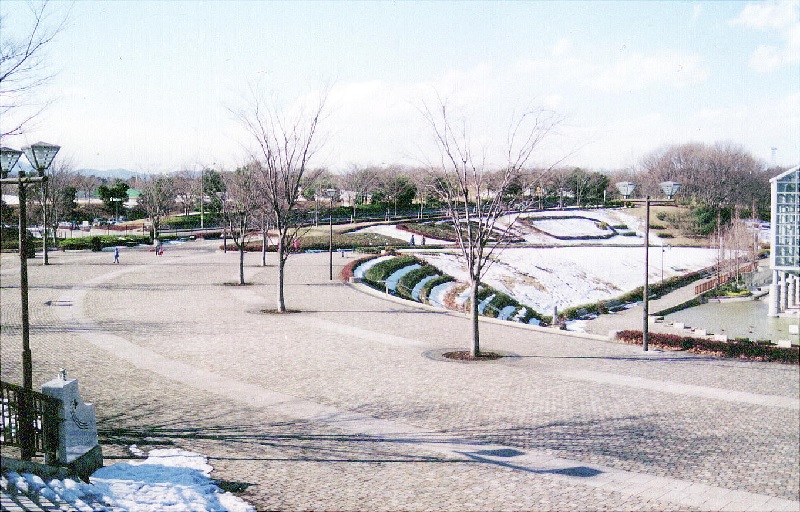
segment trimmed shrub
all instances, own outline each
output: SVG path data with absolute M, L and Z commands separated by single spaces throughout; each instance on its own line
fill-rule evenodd
M 666 232 L 659 232 L 661 233 L 657 233 L 657 237 L 664 239 L 670 238 L 674 238 L 674 236 L 672 233 Z
M 431 290 L 437 286 L 447 283 L 456 281 L 453 277 L 448 275 L 441 275 L 425 283 L 422 288 L 420 292 L 420 302 L 428 303 L 428 298 Z
M 754 343 L 750 340 L 738 339 L 730 342 L 726 342 L 658 333 L 649 333 L 649 344 L 665 349 L 682 350 L 694 353 L 724 357 L 737 358 L 760 361 L 778 362 L 793 364 L 800 364 L 800 347 L 794 346 L 790 348 Z M 625 343 L 634 344 L 642 344 L 642 331 L 626 330 L 617 333 L 617 339 Z
M 103 247 L 124 246 L 133 247 L 142 244 L 151 245 L 152 241 L 149 236 L 143 235 L 128 235 L 124 236 L 114 235 L 97 236 L 64 239 L 59 241 L 59 247 L 66 250 L 87 250 L 100 251 Z
M 405 255 L 382 261 L 368 269 L 364 277 L 365 282 L 378 289 L 384 289 L 384 281 L 395 272 L 405 267 L 419 262 L 412 256 Z
M 340 274 L 340 279 L 344 281 L 349 281 L 350 278 L 354 276 L 354 269 L 363 263 L 372 259 L 376 259 L 377 255 L 371 255 L 369 256 L 360 258 L 349 262 L 341 269 Z
M 437 268 L 427 264 L 424 264 L 419 268 L 412 270 L 406 274 L 399 280 L 397 290 L 399 295 L 410 300 L 414 300 L 410 293 L 420 281 L 426 277 L 441 275 Z

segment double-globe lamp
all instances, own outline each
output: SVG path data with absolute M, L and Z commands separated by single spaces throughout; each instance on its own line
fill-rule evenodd
M 26 211 L 27 185 L 41 183 L 43 187 L 42 195 L 45 263 L 47 258 L 47 239 L 45 207 L 46 191 L 46 181 L 45 172 L 50 166 L 61 146 L 40 142 L 26 147 L 21 151 L 6 147 L 0 147 L 0 182 L 4 184 L 16 184 L 18 188 L 19 210 L 19 245 L 22 340 L 23 349 L 22 358 L 23 388 L 28 392 L 32 391 L 32 357 L 30 347 L 28 299 L 27 258 L 26 242 L 27 238 Z M 35 450 L 35 429 L 32 405 L 28 397 L 24 396 L 20 409 L 20 427 L 21 455 L 23 460 L 30 460 Z M 21 170 L 16 178 L 8 178 L 9 173 L 17 164 L 23 152 L 39 176 L 28 176 Z

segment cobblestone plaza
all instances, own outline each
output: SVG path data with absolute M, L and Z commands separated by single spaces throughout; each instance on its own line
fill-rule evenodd
M 797 366 L 718 359 L 676 352 L 644 351 L 639 347 L 492 322 L 482 323 L 482 348 L 512 355 L 494 362 L 468 363 L 443 361 L 438 355 L 447 349 L 468 347 L 471 330 L 467 318 L 389 299 L 328 278 L 328 254 L 303 254 L 290 257 L 286 285 L 287 307 L 298 311 L 280 316 L 262 312 L 275 306 L 277 273 L 274 258 L 261 268 L 259 255 L 246 255 L 246 286 L 236 286 L 238 254 L 216 250 L 220 242 L 200 241 L 170 246 L 161 258 L 144 248 L 123 250 L 116 266 L 111 253 L 53 253 L 49 267 L 30 262 L 31 332 L 35 388 L 54 377 L 62 366 L 80 382 L 82 396 L 97 407 L 99 434 L 108 465 L 131 457 L 130 444 L 145 449 L 175 445 L 207 456 L 219 483 L 262 510 L 800 510 L 800 376 Z M 2 259 L 2 329 L 0 351 L 3 381 L 21 382 L 17 255 L 3 254 Z M 351 260 L 335 256 L 337 266 Z

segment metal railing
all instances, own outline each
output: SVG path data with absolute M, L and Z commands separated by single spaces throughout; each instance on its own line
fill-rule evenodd
M 4 382 L 0 382 L 0 439 L 0 445 L 20 447 L 22 454 L 22 458 L 26 459 L 37 453 L 44 454 L 46 461 L 55 461 L 58 448 L 59 413 L 62 401 L 35 391 L 27 390 L 20 386 Z M 24 411 L 29 411 L 27 416 Z

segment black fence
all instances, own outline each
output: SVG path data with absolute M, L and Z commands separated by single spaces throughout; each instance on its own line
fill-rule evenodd
M 55 461 L 58 444 L 59 411 L 61 407 L 61 401 L 57 399 L 10 383 L 0 382 L 0 419 L 2 427 L 0 431 L 0 446 L 15 446 L 21 448 L 23 460 L 37 454 L 44 454 L 47 461 Z

